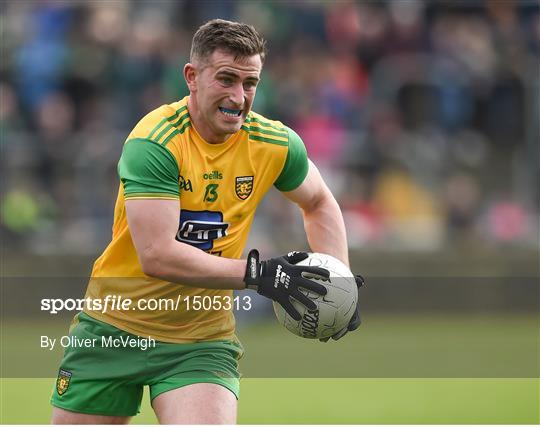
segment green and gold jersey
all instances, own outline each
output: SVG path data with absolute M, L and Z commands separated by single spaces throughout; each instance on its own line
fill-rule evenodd
M 177 240 L 217 256 L 241 258 L 257 206 L 267 191 L 273 186 L 282 191 L 289 191 L 298 187 L 307 176 L 308 162 L 305 147 L 299 136 L 280 122 L 269 120 L 254 112 L 249 113 L 240 131 L 221 144 L 209 144 L 200 136 L 192 125 L 188 111 L 187 97 L 178 102 L 162 106 L 145 116 L 136 126 L 126 140 L 118 167 L 120 185 L 114 213 L 112 240 L 101 256 L 95 261 L 86 297 L 103 300 L 107 295 L 116 295 L 133 301 L 155 299 L 178 301 L 179 295 L 189 298 L 196 295 L 214 297 L 232 297 L 232 290 L 202 289 L 164 281 L 144 275 L 132 241 L 126 217 L 125 201 L 136 199 L 162 199 L 179 200 L 181 209 Z M 131 306 L 129 310 L 87 311 L 89 315 L 133 334 L 152 337 L 164 342 L 190 342 L 234 338 L 234 317 L 231 310 L 188 310 L 184 303 L 172 309 L 142 310 Z

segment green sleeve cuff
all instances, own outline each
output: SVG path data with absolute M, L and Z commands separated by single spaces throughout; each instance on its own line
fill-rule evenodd
M 288 151 L 285 163 L 281 173 L 273 185 L 279 190 L 285 192 L 294 190 L 303 182 L 307 175 L 309 166 L 306 148 L 300 136 L 290 128 L 286 127 L 289 136 Z
M 124 146 L 118 166 L 118 173 L 124 188 L 124 195 L 127 199 L 137 197 L 154 197 L 179 198 L 179 168 L 176 160 L 170 151 L 166 148 L 148 139 L 142 138 L 136 138 L 127 141 Z

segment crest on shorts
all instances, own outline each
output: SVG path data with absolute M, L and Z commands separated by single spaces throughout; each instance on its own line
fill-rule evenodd
M 236 177 L 236 181 L 235 190 L 237 196 L 242 200 L 244 200 L 248 198 L 252 192 L 253 186 L 254 176 L 239 176 L 241 177 Z
M 67 390 L 70 384 L 71 376 L 72 378 L 72 373 L 68 371 L 61 369 L 60 368 L 56 384 L 56 389 L 59 395 L 63 395 Z

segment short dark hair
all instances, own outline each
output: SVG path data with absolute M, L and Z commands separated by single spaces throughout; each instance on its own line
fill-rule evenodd
M 198 59 L 203 61 L 217 49 L 222 49 L 227 52 L 234 54 L 236 58 L 243 57 L 247 57 L 259 54 L 263 63 L 267 52 L 266 42 L 252 25 L 219 19 L 214 19 L 199 27 L 193 38 L 190 55 L 190 62 Z

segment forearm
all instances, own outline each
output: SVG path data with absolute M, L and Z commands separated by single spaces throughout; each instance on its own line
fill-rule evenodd
M 201 288 L 226 289 L 244 289 L 243 279 L 245 272 L 246 260 L 231 259 L 210 255 L 192 246 L 178 241 L 174 238 L 179 227 L 180 207 L 179 202 L 174 200 L 141 199 L 143 200 L 128 200 L 125 205 L 127 218 L 132 240 L 136 250 L 143 273 L 151 277 Z
M 310 248 L 314 252 L 322 252 L 334 256 L 349 266 L 348 251 L 345 226 L 340 207 L 332 195 L 328 192 L 326 196 L 308 209 L 303 209 L 304 226 Z
M 246 260 L 238 260 L 211 255 L 191 246 L 172 239 L 158 247 L 149 247 L 138 255 L 144 272 L 149 276 L 173 282 L 201 288 L 222 289 L 241 289 L 245 287 L 243 280 L 245 272 Z

